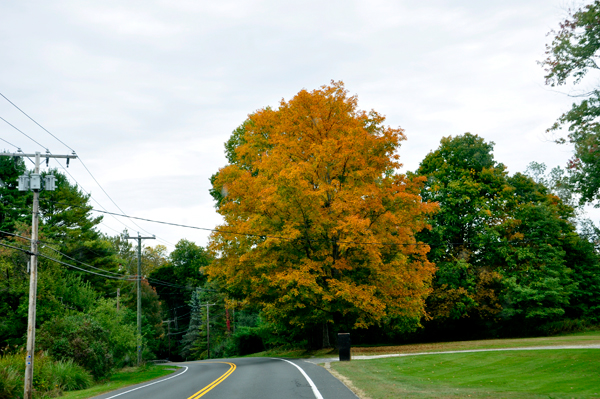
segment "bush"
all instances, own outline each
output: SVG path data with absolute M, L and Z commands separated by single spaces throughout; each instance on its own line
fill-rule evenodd
M 129 365 L 136 356 L 136 337 L 135 326 L 125 322 L 125 311 L 117 312 L 115 301 L 102 299 L 97 302 L 96 307 L 86 314 L 78 313 L 63 318 L 57 317 L 48 322 L 43 324 L 38 334 L 38 342 L 40 349 L 46 350 L 54 359 L 66 361 L 70 360 L 88 370 L 96 380 L 104 379 L 109 376 L 114 368 Z
M 88 388 L 92 382 L 92 377 L 86 370 L 70 361 L 54 361 L 43 352 L 35 355 L 34 362 L 34 370 L 33 387 L 36 397 L 44 398 L 60 396 L 63 391 L 75 390 Z M 0 356 L 0 399 L 15 399 L 23 397 L 25 364 L 25 353 L 21 353 L 4 355 Z
M 109 342 L 109 332 L 103 328 L 98 322 L 88 315 L 82 314 L 77 314 L 63 318 L 56 318 L 43 324 L 38 335 L 38 343 L 40 348 L 46 350 L 54 359 L 66 361 L 70 360 L 88 370 L 96 380 L 108 377 L 113 369 L 114 363 Z

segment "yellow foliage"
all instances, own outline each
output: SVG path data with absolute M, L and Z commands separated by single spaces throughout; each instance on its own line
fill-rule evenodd
M 429 247 L 416 241 L 414 234 L 427 227 L 426 216 L 437 210 L 437 205 L 423 202 L 419 194 L 423 182 L 421 178 L 410 179 L 396 172 L 401 165 L 396 152 L 405 136 L 402 129 L 383 126 L 384 117 L 374 111 L 366 112 L 358 109 L 356 96 L 349 96 L 341 81 L 310 92 L 303 90 L 288 102 L 282 100 L 278 109 L 261 109 L 250 115 L 240 143 L 236 149 L 236 162 L 221 169 L 213 183 L 214 189 L 227 194 L 217 209 L 226 222 L 211 236 L 210 247 L 217 259 L 204 269 L 210 278 L 218 278 L 237 296 L 262 305 L 267 317 L 301 326 L 312 323 L 331 322 L 336 314 L 358 327 L 367 327 L 387 317 L 421 317 L 424 313 L 424 299 L 429 292 L 434 266 L 426 257 Z

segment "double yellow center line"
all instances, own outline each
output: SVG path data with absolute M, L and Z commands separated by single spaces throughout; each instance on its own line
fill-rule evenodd
M 201 390 L 197 392 L 187 399 L 196 399 L 201 397 L 214 388 L 223 381 L 236 370 L 236 365 L 232 363 L 226 362 L 211 362 L 214 363 L 221 363 L 230 365 L 229 370 Z

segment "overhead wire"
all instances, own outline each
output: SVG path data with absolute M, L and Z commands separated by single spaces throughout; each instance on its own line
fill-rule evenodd
M 48 150 L 48 148 L 41 144 L 37 141 L 31 137 L 15 126 L 2 117 L 0 115 L 0 119 L 2 120 L 16 130 L 46 150 Z
M 67 258 L 68 259 L 93 269 L 101 271 L 105 273 L 108 273 L 116 275 L 120 277 L 131 277 L 129 276 L 123 276 L 122 274 L 110 271 L 93 266 L 86 263 L 78 260 L 70 256 L 51 246 L 46 242 L 42 240 L 37 241 L 42 244 L 42 248 L 47 248 Z M 13 236 L 30 241 L 33 239 L 26 237 L 17 234 L 4 231 L 0 230 L 0 233 L 7 234 Z
M 56 163 L 68 174 L 71 179 L 76 182 L 80 189 L 87 195 L 99 206 L 106 211 L 108 210 L 98 201 L 81 185 L 63 165 L 55 159 Z M 124 223 L 120 220 L 118 219 L 114 216 L 111 217 L 121 224 L 126 228 L 133 231 L 134 229 L 130 226 Z M 110 228 L 114 231 L 116 231 L 117 230 Z M 104 226 L 108 227 L 105 223 Z
M 103 274 L 84 269 L 65 262 L 59 260 L 38 252 L 36 255 L 64 265 L 84 272 L 101 276 L 107 278 L 112 279 L 132 281 L 136 281 L 126 277 L 117 277 Z M 33 253 L 29 250 L 6 244 L 0 241 L 0 246 L 2 246 L 21 251 L 29 255 L 33 255 Z
M 19 107 L 1 92 L 0 96 L 1 96 L 24 115 L 39 127 L 70 150 L 75 154 L 75 150 L 61 140 Z M 80 156 L 76 157 L 81 163 L 84 168 L 111 202 L 115 205 L 120 212 L 125 213 L 106 191 L 84 163 Z M 18 131 L 43 148 L 49 153 L 51 153 L 47 147 L 41 144 L 18 128 L 0 116 L 0 118 L 5 122 Z M 143 231 L 149 234 L 152 234 L 136 223 L 132 221 L 134 225 Z M 158 238 L 160 240 L 174 247 L 175 245 L 165 240 Z M 73 176 L 67 171 L 70 177 L 81 186 Z M 96 201 L 103 209 L 105 209 L 101 204 Z M 67 170 L 63 167 L 65 171 Z
M 145 221 L 160 224 L 193 229 L 220 233 L 225 234 L 277 239 L 292 241 L 297 239 L 294 238 L 272 235 L 264 233 L 245 233 L 233 231 L 228 231 L 220 229 L 208 228 L 174 223 L 144 218 L 123 214 L 119 214 L 95 209 L 91 209 L 91 211 L 110 214 L 117 216 Z M 449 242 L 438 244 L 432 244 L 420 242 L 410 243 L 393 243 L 371 242 L 367 241 L 363 242 L 359 241 L 336 240 L 328 239 L 300 239 L 301 241 L 318 242 L 322 242 L 326 241 L 341 244 L 377 245 L 390 245 L 417 246 L 426 245 L 430 246 L 451 245 L 466 245 L 470 244 L 474 245 L 489 244 L 504 244 L 509 243 L 506 241 L 499 241 L 495 243 L 451 242 Z M 521 243 L 527 242 L 535 240 L 528 239 L 530 240 L 519 240 L 516 242 Z
M 18 250 L 24 252 L 29 255 L 31 255 L 33 254 L 30 250 L 6 244 L 0 241 L 0 246 L 2 246 L 13 249 Z
M 0 140 L 1 140 L 10 145 L 18 149 L 19 151 L 20 149 L 21 148 L 13 144 L 2 138 L 0 138 Z
M 49 131 L 41 125 L 31 117 L 14 103 L 3 94 L 1 92 L 0 95 L 1 96 L 12 105 L 28 118 L 37 125 L 69 149 L 74 152 L 74 150 L 69 146 Z
M 44 247 L 48 248 L 65 257 L 75 262 L 93 269 L 101 271 L 105 273 L 109 273 L 121 277 L 127 277 L 127 281 L 136 281 L 138 277 L 132 276 L 134 275 L 125 276 L 119 273 L 114 272 L 99 268 L 80 261 L 71 257 L 68 255 L 53 247 L 47 242 L 42 240 L 38 240 L 38 242 L 42 243 Z M 150 283 L 160 285 L 166 286 L 172 288 L 177 288 L 193 290 L 196 289 L 195 287 L 185 286 L 164 281 L 163 280 L 146 277 L 145 279 Z M 31 241 L 31 238 L 8 232 L 1 230 L 0 229 L 0 233 L 9 235 L 30 241 Z M 215 291 L 208 289 L 199 289 L 205 291 Z M 12 249 L 18 249 L 20 248 L 14 247 Z M 41 256 L 43 254 L 38 254 Z M 131 259 L 130 262 L 131 265 Z
M 359 241 L 338 240 L 326 239 L 304 239 L 300 238 L 299 241 L 318 242 L 334 242 L 340 244 L 375 245 L 404 246 L 427 246 L 434 247 L 450 245 L 456 246 L 461 245 L 502 245 L 514 243 L 519 244 L 534 242 L 545 242 L 545 240 L 536 238 L 506 241 L 486 242 L 474 242 L 470 241 L 456 242 L 428 243 L 423 242 L 407 243 L 389 243 L 381 242 Z M 221 233 L 226 234 L 264 238 L 280 239 L 290 241 L 299 240 L 294 238 L 272 235 L 264 233 L 247 233 L 195 226 L 167 222 L 121 214 L 85 207 L 87 210 L 121 217 L 137 219 L 154 223 L 169 225 L 173 226 Z M 79 208 L 84 208 L 84 207 L 40 198 L 42 202 L 52 203 Z

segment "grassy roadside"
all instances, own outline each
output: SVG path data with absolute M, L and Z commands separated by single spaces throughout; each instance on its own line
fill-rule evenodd
M 600 330 L 596 330 L 557 336 L 532 338 L 502 339 L 495 339 L 471 341 L 444 342 L 420 344 L 412 344 L 393 346 L 352 346 L 352 355 L 373 355 L 403 353 L 436 352 L 459 350 L 484 349 L 515 348 L 519 347 L 540 346 L 577 345 L 600 344 Z M 251 354 L 244 357 L 275 357 L 298 358 L 309 358 L 314 357 L 318 358 L 337 357 L 337 349 L 328 348 L 314 351 L 310 351 L 302 349 L 277 349 Z
M 371 399 L 404 398 L 520 398 L 528 399 L 542 398 L 600 398 L 600 349 L 577 349 L 575 350 L 549 350 L 444 354 L 432 356 L 422 356 L 365 360 L 330 364 L 333 371 L 351 380 L 353 385 L 364 392 Z
M 279 349 L 278 348 L 270 350 L 247 355 L 241 357 L 272 357 L 295 358 L 327 357 L 336 357 L 338 353 L 337 349 L 333 348 L 328 348 L 316 350 L 294 349 Z
M 175 372 L 176 366 L 168 365 L 163 366 L 153 365 L 139 367 L 134 367 L 126 368 L 119 371 L 112 375 L 108 381 L 102 382 L 87 389 L 83 390 L 65 392 L 62 397 L 66 399 L 86 399 L 107 392 L 154 379 L 168 375 Z
M 502 339 L 495 339 L 471 341 L 443 342 L 437 343 L 415 344 L 392 346 L 356 347 L 352 348 L 352 355 L 371 355 L 401 353 L 436 352 L 458 350 L 485 349 L 514 348 L 520 347 L 539 346 L 578 345 L 600 344 L 600 331 L 596 330 L 557 336 L 532 338 Z

